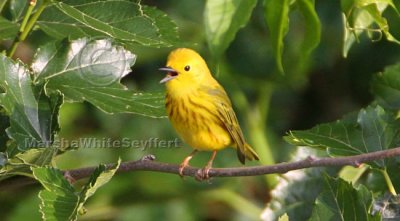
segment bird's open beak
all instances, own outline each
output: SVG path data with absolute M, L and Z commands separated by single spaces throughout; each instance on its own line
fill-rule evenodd
M 157 69 L 161 71 L 166 71 L 167 73 L 166 77 L 161 80 L 160 83 L 164 83 L 173 79 L 177 77 L 178 76 L 178 72 L 170 67 L 164 67 Z

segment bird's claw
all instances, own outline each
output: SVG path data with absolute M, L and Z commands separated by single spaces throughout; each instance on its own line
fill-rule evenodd
M 183 172 L 184 172 L 185 167 L 189 166 L 187 165 L 189 164 L 182 163 L 181 165 L 180 163 L 179 170 L 179 174 L 182 179 L 184 176 Z
M 203 168 L 198 170 L 195 176 L 195 179 L 199 181 L 203 181 L 206 180 L 208 181 L 210 179 L 209 172 L 211 168 L 212 167 L 205 167 Z
M 65 171 L 63 176 L 64 176 L 65 179 L 71 184 L 75 183 L 76 181 L 69 171 Z
M 193 150 L 191 154 L 185 158 L 181 164 L 180 163 L 179 170 L 179 174 L 182 178 L 184 177 L 184 173 L 183 172 L 185 167 L 189 166 L 189 162 L 193 156 L 197 151 L 198 150 Z

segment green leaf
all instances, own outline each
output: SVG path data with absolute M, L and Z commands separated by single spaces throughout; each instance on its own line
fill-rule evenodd
M 10 39 L 15 38 L 18 32 L 19 28 L 18 24 L 16 23 L 14 23 L 2 17 L 0 17 L 0 39 Z
M 27 1 L 14 0 L 10 0 L 9 3 L 9 7 L 12 21 L 16 22 L 20 20 L 21 20 L 29 5 L 29 2 Z M 39 1 L 39 4 L 41 4 L 41 1 Z
M 379 106 L 375 107 L 370 106 L 360 111 L 357 116 L 353 114 L 335 122 L 318 125 L 311 129 L 302 131 L 292 131 L 285 138 L 288 142 L 298 146 L 307 146 L 315 148 L 326 148 L 329 155 L 340 156 L 348 156 L 355 155 L 377 151 L 384 150 L 398 146 L 400 143 L 400 121 L 396 119 L 395 115 L 386 111 Z M 377 160 L 370 163 L 373 167 L 384 167 L 386 160 Z
M 271 201 L 268 203 L 261 216 L 263 220 L 276 220 L 280 217 L 285 214 L 289 215 L 289 220 L 307 220 L 311 215 L 315 200 L 322 188 L 321 183 L 323 180 L 322 174 L 328 172 L 332 174 L 336 172 L 337 168 L 309 168 L 307 169 L 290 171 L 280 176 L 277 185 L 270 191 Z M 321 157 L 326 155 L 324 152 L 304 147 L 299 147 L 289 161 L 295 161 L 302 160 L 310 156 L 316 156 Z
M 257 0 L 207 0 L 204 13 L 204 21 L 207 40 L 211 51 L 216 58 L 219 58 L 228 47 L 231 42 L 233 41 L 238 30 L 245 26 L 248 22 L 253 10 L 257 3 Z
M 372 91 L 379 99 L 384 101 L 386 105 L 387 105 L 394 109 L 400 109 L 400 64 L 390 66 L 386 67 L 383 73 L 379 73 L 374 76 L 372 83 Z
M 63 173 L 58 169 L 47 167 L 32 168 L 34 177 L 41 183 L 45 190 L 40 190 L 39 197 L 41 199 L 40 212 L 42 213 L 45 220 L 76 220 L 78 214 L 83 208 L 83 206 L 89 197 L 95 193 L 97 189 L 105 184 L 110 180 L 117 170 L 120 164 L 120 159 L 115 166 L 107 169 L 104 165 L 100 165 L 93 173 L 87 184 L 83 185 L 82 191 L 78 192 L 73 187 L 64 177 Z
M 31 149 L 24 152 L 19 153 L 12 158 L 8 159 L 8 163 L 12 165 L 17 165 L 38 166 L 42 166 L 46 165 L 50 163 L 57 150 L 53 148 L 40 148 L 38 149 Z
M 321 27 L 319 19 L 317 14 L 315 10 L 315 4 L 314 0 L 297 0 L 296 3 L 298 4 L 300 12 L 301 12 L 305 20 L 305 29 L 306 27 L 304 39 L 301 46 L 304 56 L 308 56 L 311 52 L 313 49 L 317 47 L 320 41 L 321 33 Z
M 72 39 L 76 39 L 84 37 L 109 37 L 128 45 L 136 45 L 138 44 L 150 46 L 170 46 L 177 41 L 177 27 L 162 11 L 130 1 L 124 0 L 88 0 L 84 1 L 68 0 L 55 3 L 45 9 L 37 23 L 43 31 L 56 38 L 61 39 L 68 37 Z
M 107 169 L 105 165 L 99 165 L 99 166 L 93 173 L 90 178 L 88 182 L 83 188 L 80 194 L 81 200 L 80 199 L 79 210 L 83 209 L 83 205 L 89 197 L 91 197 L 97 190 L 99 188 L 110 181 L 119 167 L 121 160 L 119 159 L 117 163 L 112 167 Z
M 350 166 L 345 166 L 342 168 L 341 169 L 338 175 L 338 177 L 339 177 L 344 180 L 351 183 L 355 183 L 358 182 L 361 177 L 368 172 L 370 168 L 368 165 L 364 164 L 362 164 L 362 165 L 358 167 Z
M 40 85 L 45 84 L 47 90 L 51 91 L 59 91 L 64 94 L 67 100 L 74 102 L 88 101 L 100 109 L 108 113 L 131 113 L 154 117 L 161 117 L 165 115 L 164 102 L 164 96 L 160 93 L 136 93 L 132 90 L 128 90 L 124 85 L 120 84 L 120 80 L 130 72 L 130 68 L 135 62 L 136 56 L 120 46 L 114 45 L 111 40 L 107 39 L 99 40 L 89 40 L 85 38 L 71 42 L 51 43 L 40 49 L 36 55 L 32 65 L 35 75 L 35 83 Z
M 325 175 L 323 189 L 316 201 L 310 221 L 329 220 L 340 220 L 345 221 L 349 220 L 360 221 L 380 220 L 380 216 L 373 216 L 368 213 L 373 202 L 372 193 L 364 186 L 360 184 L 356 190 L 351 184 L 346 182 L 341 179 L 335 179 Z
M 68 181 L 64 178 L 63 173 L 59 170 L 55 168 L 45 167 L 41 167 L 37 168 L 31 168 L 35 179 L 39 181 L 45 189 L 39 192 L 39 197 L 41 201 L 40 208 L 40 212 L 42 213 L 44 220 L 76 220 L 78 211 L 78 206 L 80 198 L 75 192 L 75 190 Z
M 343 56 L 346 57 L 349 50 L 355 41 L 358 41 L 360 35 L 366 32 L 370 39 L 374 41 L 380 40 L 384 34 L 388 40 L 396 43 L 400 43 L 389 31 L 389 25 L 387 21 L 383 16 L 384 11 L 389 7 L 393 8 L 399 15 L 398 11 L 391 0 L 342 0 L 341 3 L 342 10 L 344 14 L 344 39 Z
M 14 156 L 6 156 L 5 163 L 3 166 L 0 166 L 0 180 L 7 178 L 13 175 L 20 175 L 31 176 L 31 172 L 30 167 L 33 166 L 38 167 L 42 166 L 49 165 L 57 152 L 57 148 L 48 148 L 30 149 L 26 151 L 18 153 Z
M 283 73 L 284 71 L 282 63 L 282 58 L 284 43 L 284 38 L 287 33 L 289 24 L 289 12 L 290 0 L 265 0 L 265 13 L 264 15 L 270 32 L 270 36 L 272 44 L 274 54 L 276 61 L 277 66 L 279 71 Z
M 45 94 L 43 88 L 33 86 L 29 70 L 19 62 L 15 62 L 4 55 L 0 55 L 0 86 L 5 92 L 0 95 L 0 104 L 5 110 L 10 117 L 10 126 L 7 130 L 8 136 L 16 141 L 17 145 L 20 150 L 26 150 L 30 148 L 35 147 L 39 144 L 42 147 L 50 146 L 53 140 L 54 134 L 58 129 L 58 122 L 57 120 L 59 107 L 62 102 L 62 97 L 56 93 L 48 97 Z

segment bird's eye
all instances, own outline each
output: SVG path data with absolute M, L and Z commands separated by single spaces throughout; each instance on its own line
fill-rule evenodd
M 185 71 L 189 71 L 190 70 L 190 66 L 188 65 L 184 67 L 184 69 Z

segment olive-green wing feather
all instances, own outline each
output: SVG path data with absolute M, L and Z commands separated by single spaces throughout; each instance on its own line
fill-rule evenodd
M 229 99 L 223 88 L 217 88 L 215 89 L 209 89 L 208 92 L 209 95 L 212 95 L 213 99 L 218 111 L 218 115 L 220 119 L 236 144 L 237 148 L 237 155 L 241 163 L 245 164 L 246 142 L 236 116 Z

